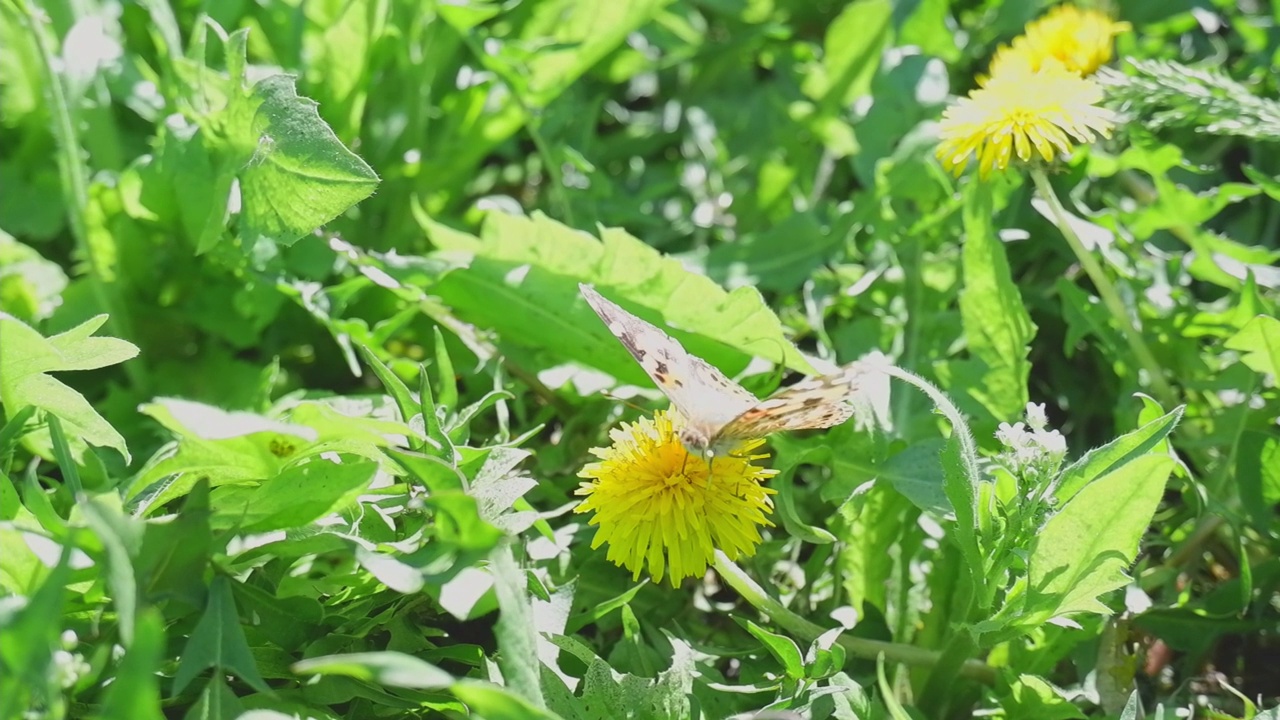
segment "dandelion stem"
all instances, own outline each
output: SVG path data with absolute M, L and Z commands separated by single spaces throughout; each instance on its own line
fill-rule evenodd
M 1115 287 L 1092 252 L 1087 248 L 1070 224 L 1066 211 L 1053 189 L 1042 168 L 1033 165 L 1030 169 L 1031 176 L 1039 193 L 1049 206 L 1053 221 L 1065 238 L 1091 280 L 1104 303 L 1119 325 L 1132 353 L 1149 376 L 1149 380 L 1160 402 L 1167 408 L 1177 403 L 1177 398 L 1172 388 L 1165 379 L 1164 372 L 1143 338 L 1136 317 L 1128 312 Z
M 809 643 L 827 630 L 788 609 L 770 595 L 722 552 L 716 550 L 714 564 L 720 576 L 748 602 L 776 622 L 779 626 Z M 887 660 L 913 665 L 934 666 L 943 658 L 940 652 L 908 645 L 853 637 L 841 636 L 838 641 L 849 653 L 862 658 L 874 659 L 882 653 Z M 982 661 L 971 659 L 964 662 L 960 668 L 959 675 L 987 684 L 993 684 L 996 676 L 994 669 Z

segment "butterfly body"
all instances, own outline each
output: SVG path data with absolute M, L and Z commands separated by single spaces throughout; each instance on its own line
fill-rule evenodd
M 852 390 L 852 373 L 848 371 L 807 379 L 779 391 L 765 400 L 760 400 L 711 365 L 687 352 L 678 342 L 660 329 L 628 312 L 602 296 L 588 285 L 580 284 L 580 292 L 608 328 L 670 400 L 673 406 L 687 423 L 678 435 L 689 453 L 705 458 L 724 453 L 745 440 L 760 438 L 778 431 L 831 427 L 847 420 L 852 411 L 846 400 Z

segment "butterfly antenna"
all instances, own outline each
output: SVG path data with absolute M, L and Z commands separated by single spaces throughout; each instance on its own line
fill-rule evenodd
M 628 407 L 642 413 L 646 413 L 650 411 L 626 399 L 614 395 L 607 390 L 603 390 L 599 393 L 605 397 Z

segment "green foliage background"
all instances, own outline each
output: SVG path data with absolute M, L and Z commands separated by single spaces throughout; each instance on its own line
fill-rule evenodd
M 992 53 L 1045 7 L 1003 0 L 629 0 L 210 2 L 0 2 L 0 717 L 466 717 L 494 718 L 767 717 L 1134 717 L 1194 706 L 1201 717 L 1276 717 L 1280 614 L 1279 322 L 1280 115 L 1275 106 L 1279 11 L 1258 3 L 1117 2 L 1114 13 L 1132 24 L 1103 83 L 1126 119 L 1114 137 L 1053 167 L 1051 185 L 1125 300 L 1127 320 L 1107 312 L 1032 182 L 1015 170 L 988 184 L 947 176 L 933 158 L 937 120 L 950 97 L 968 92 Z M 759 553 L 673 588 L 632 578 L 589 547 L 593 529 L 569 511 L 578 471 L 629 409 L 601 391 L 651 385 L 577 295 L 591 281 L 761 395 L 792 373 L 881 353 L 940 387 L 960 412 L 897 384 L 878 430 L 859 425 L 771 439 L 778 507 Z M 1027 402 L 1042 403 L 1069 444 L 1067 467 L 1009 470 L 996 430 L 1022 419 Z M 1122 335 L 1120 322 L 1136 322 L 1161 371 L 1153 376 Z

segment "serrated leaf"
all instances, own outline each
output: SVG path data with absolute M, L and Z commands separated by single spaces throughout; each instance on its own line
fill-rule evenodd
M 66 332 L 47 338 L 13 316 L 0 312 L 0 402 L 11 415 L 28 406 L 34 406 L 59 417 L 67 425 L 71 435 L 95 446 L 112 448 L 118 451 L 128 463 L 131 459 L 124 439 L 89 403 L 81 394 L 45 373 L 72 370 L 88 370 L 110 366 L 136 356 L 139 348 L 125 341 L 107 337 L 90 336 L 107 321 L 105 315 L 97 316 Z M 47 445 L 47 432 L 28 434 L 24 440 Z
M 1126 570 L 1136 557 L 1139 543 L 1157 508 L 1174 461 L 1167 456 L 1145 455 L 1120 466 L 1086 486 L 1049 520 L 1038 534 L 1030 552 L 1026 606 L 1019 618 L 1019 624 L 1034 626 L 1053 618 L 1081 612 L 1106 614 L 1111 611 L 1100 602 L 1100 596 L 1128 582 Z
M 345 147 L 319 115 L 315 101 L 298 96 L 293 76 L 274 75 L 257 82 L 244 100 L 245 106 L 230 116 L 238 120 L 227 130 L 232 144 L 251 153 L 239 174 L 242 200 L 241 218 L 242 234 L 249 238 L 266 237 L 287 246 L 321 226 L 373 193 L 379 181 L 378 176 L 363 160 Z

